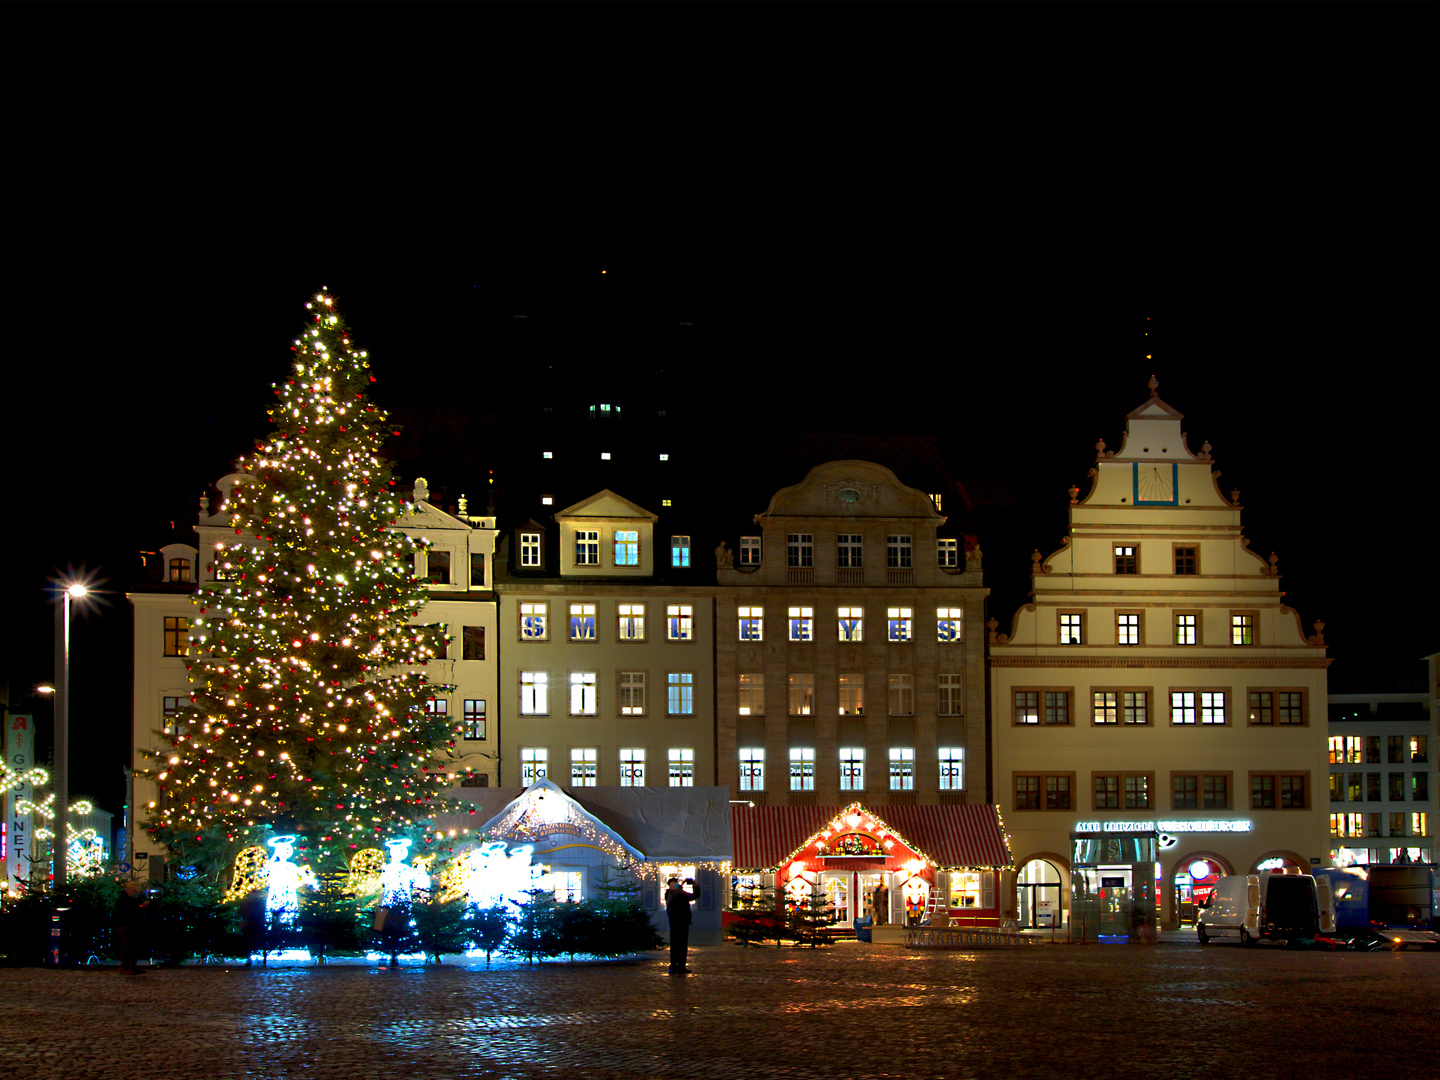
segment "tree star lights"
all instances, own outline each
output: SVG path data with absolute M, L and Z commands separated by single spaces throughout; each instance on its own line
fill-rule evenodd
M 152 835 L 185 860 L 255 842 L 268 830 L 299 833 L 312 861 L 339 863 L 348 852 L 398 834 L 422 836 L 445 776 L 433 759 L 459 734 L 448 717 L 426 711 L 431 695 L 451 689 L 427 682 L 423 666 L 436 655 L 439 628 L 414 625 L 428 594 L 412 573 L 417 543 L 394 526 L 415 508 L 398 500 L 381 445 L 394 431 L 385 412 L 366 397 L 373 378 L 366 352 L 357 350 L 329 295 L 322 291 L 309 305 L 310 322 L 293 346 L 294 365 L 289 378 L 274 387 L 273 434 L 237 465 L 241 475 L 228 504 L 235 538 L 215 548 L 213 577 L 196 590 L 189 675 L 194 690 L 180 729 L 149 771 L 160 789 L 148 821 Z

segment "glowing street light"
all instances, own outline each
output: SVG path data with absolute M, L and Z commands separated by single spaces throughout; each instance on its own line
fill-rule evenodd
M 69 694 L 70 656 L 69 632 L 71 603 L 84 598 L 90 590 L 82 582 L 61 582 L 62 590 L 56 613 L 56 630 L 55 649 L 56 683 L 54 687 L 54 765 L 53 788 L 56 811 L 55 839 L 53 843 L 53 899 L 63 900 L 67 884 L 68 828 L 69 805 L 68 772 Z

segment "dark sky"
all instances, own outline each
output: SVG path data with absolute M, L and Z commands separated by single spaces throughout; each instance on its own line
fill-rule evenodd
M 312 292 L 329 285 L 380 376 L 375 396 L 417 426 L 436 408 L 504 411 L 534 392 L 540 358 L 561 354 L 622 385 L 658 357 L 694 407 L 692 438 L 745 455 L 747 430 L 757 422 L 800 430 L 934 434 L 975 498 L 994 610 L 1004 625 L 1025 596 L 1030 549 L 1059 546 L 1070 484 L 1084 485 L 1097 437 L 1117 447 L 1125 414 L 1143 402 L 1152 369 L 1197 447 L 1208 438 L 1226 487 L 1239 487 L 1254 550 L 1279 553 L 1284 587 L 1305 621 L 1325 620 L 1337 684 L 1379 682 L 1440 644 L 1436 571 L 1429 553 L 1436 366 L 1429 167 L 1398 106 L 1379 114 L 1292 106 L 1282 127 L 1230 105 L 1232 122 L 1147 124 L 1125 108 L 1086 113 L 1075 85 L 1044 111 L 904 84 L 768 99 L 580 87 L 560 111 L 482 73 L 461 98 L 416 100 L 393 73 L 346 93 L 308 97 L 303 77 L 263 92 L 205 49 L 206 64 L 143 65 L 110 82 L 67 63 L 76 90 L 47 89 L 15 111 L 5 403 L 12 448 L 3 660 L 12 701 L 52 674 L 47 578 L 69 564 L 98 568 L 112 592 L 74 631 L 75 789 L 117 809 L 130 726 L 128 579 L 140 551 L 192 520 L 197 496 L 264 432 L 264 409 Z M 431 482 L 480 489 L 460 454 L 449 476 L 427 463 Z

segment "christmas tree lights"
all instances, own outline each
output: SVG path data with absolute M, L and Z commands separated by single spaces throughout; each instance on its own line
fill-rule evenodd
M 274 832 L 295 833 L 301 860 L 339 869 L 353 851 L 402 835 L 430 844 L 429 821 L 446 776 L 434 759 L 459 733 L 449 717 L 427 711 L 427 700 L 451 688 L 429 683 L 424 665 L 437 654 L 438 628 L 414 625 L 428 594 L 412 570 L 419 545 L 396 526 L 416 508 L 399 500 L 381 446 L 394 431 L 385 411 L 367 398 L 373 377 L 367 353 L 356 348 L 328 293 L 309 303 L 309 323 L 294 344 L 290 377 L 274 387 L 273 434 L 241 462 L 228 506 L 234 536 L 215 547 L 213 576 L 198 587 L 190 639 L 191 706 L 149 772 L 160 791 L 147 823 L 152 836 L 185 861 L 230 855 Z

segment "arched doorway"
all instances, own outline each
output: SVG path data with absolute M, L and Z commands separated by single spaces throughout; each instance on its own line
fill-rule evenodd
M 1291 874 L 1304 874 L 1310 872 L 1310 862 L 1294 852 L 1282 850 L 1275 850 L 1265 853 L 1256 859 L 1254 866 L 1250 869 L 1249 873 L 1259 873 L 1267 871 Z
M 1055 863 L 1044 857 L 1034 857 L 1021 865 L 1016 875 L 1016 918 L 1020 929 L 1059 929 L 1066 925 L 1064 902 L 1066 894 L 1065 884 L 1067 872 Z
M 1199 851 L 1183 855 L 1173 863 L 1169 893 L 1171 903 L 1170 922 L 1172 926 L 1193 926 L 1198 913 L 1209 901 L 1219 877 L 1232 874 L 1234 870 L 1227 861 L 1210 852 Z

